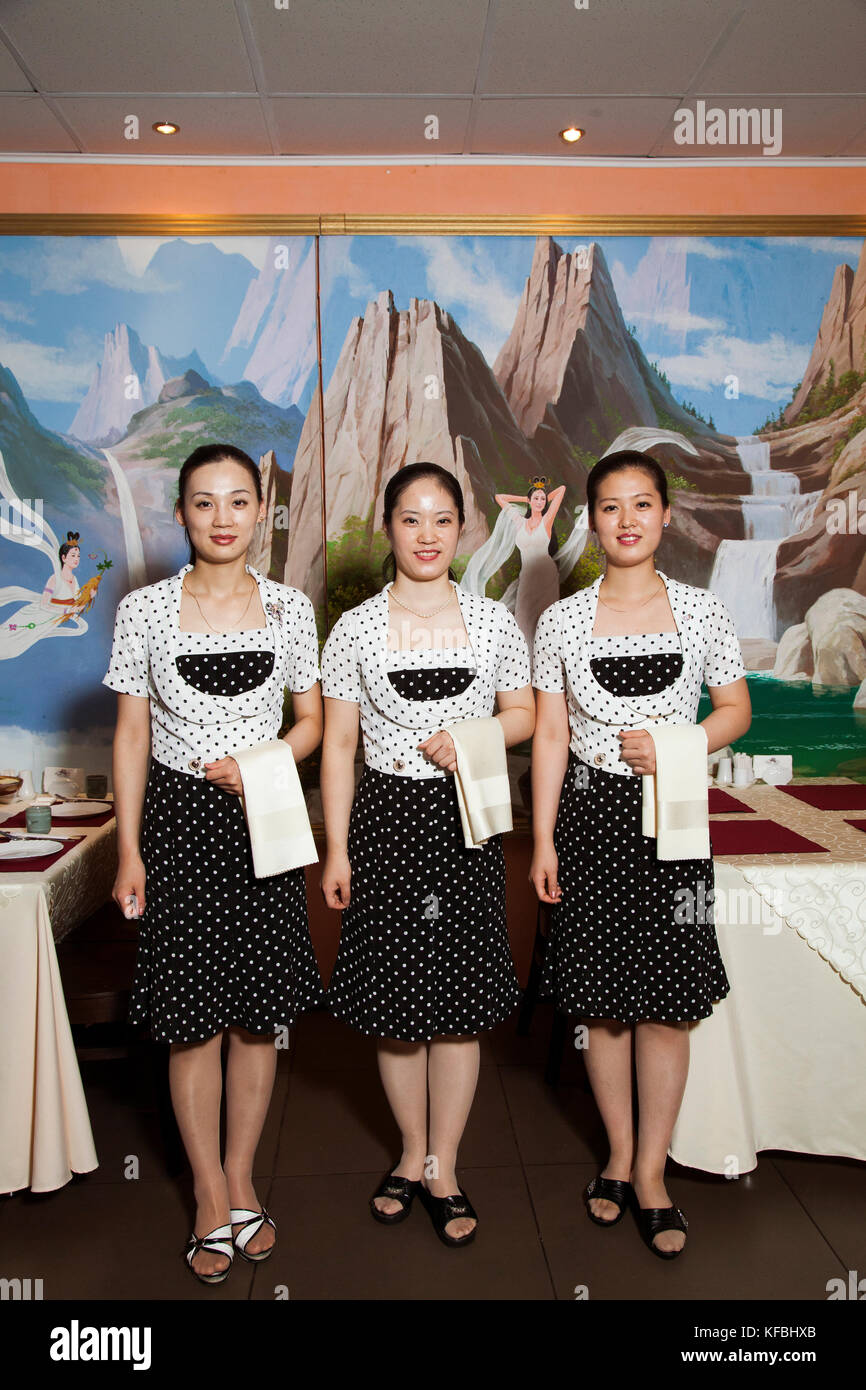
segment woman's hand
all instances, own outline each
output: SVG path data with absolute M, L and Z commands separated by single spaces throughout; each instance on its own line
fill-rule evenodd
M 145 908 L 145 889 L 146 871 L 139 853 L 120 856 L 118 871 L 112 891 L 112 897 L 126 917 L 130 917 L 132 909 L 130 898 L 134 895 L 137 901 L 138 913 L 132 912 L 131 920 L 136 916 L 143 915 Z
M 429 760 L 433 762 L 439 767 L 449 772 L 456 772 L 457 764 L 456 751 L 452 737 L 446 730 L 440 730 L 417 746 Z
M 243 795 L 243 784 L 238 764 L 233 757 L 229 756 L 216 761 L 204 764 L 206 770 L 206 779 L 224 790 L 237 795 Z
M 621 742 L 621 757 L 630 767 L 633 773 L 640 775 L 649 775 L 655 773 L 656 769 L 655 749 L 653 741 L 648 731 L 640 729 L 620 730 L 619 735 Z
M 328 908 L 339 910 L 347 908 L 350 902 L 351 865 L 346 852 L 332 852 L 327 854 L 320 882 L 321 889 Z
M 558 882 L 558 857 L 552 841 L 546 844 L 536 843 L 530 868 L 529 877 L 541 902 L 555 905 L 561 901 L 562 890 Z

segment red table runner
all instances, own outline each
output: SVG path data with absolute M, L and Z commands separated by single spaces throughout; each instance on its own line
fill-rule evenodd
M 753 855 L 757 854 L 829 852 L 822 846 L 773 821 L 762 819 L 747 822 L 729 821 L 714 821 L 710 828 L 712 855 Z
M 85 826 L 89 828 L 96 827 L 106 824 L 115 814 L 114 809 L 90 815 L 81 815 L 74 818 L 52 818 L 52 829 L 58 834 L 62 832 L 66 826 L 72 827 Z M 22 811 L 1 823 L 0 829 L 26 828 L 25 812 Z
M 64 844 L 62 848 L 56 853 L 29 859 L 8 859 L 0 860 L 0 873 L 14 873 L 19 875 L 23 873 L 41 873 L 74 848 L 85 836 L 76 836 Z
M 866 819 L 850 819 L 846 818 L 846 823 L 852 826 L 861 832 L 866 833 Z
M 866 785 L 835 785 L 811 787 L 805 786 L 780 786 L 779 790 L 817 809 L 824 810 L 843 810 L 847 811 L 866 810 Z
M 718 814 L 741 813 L 755 814 L 754 809 L 721 788 L 711 787 L 708 796 L 710 815 Z

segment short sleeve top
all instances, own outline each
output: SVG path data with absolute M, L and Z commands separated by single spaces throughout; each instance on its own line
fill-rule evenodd
M 678 724 L 695 722 L 702 685 L 724 686 L 747 674 L 732 619 L 723 601 L 708 591 L 670 579 L 658 572 L 665 584 L 678 632 L 683 661 L 678 677 L 656 694 L 630 697 L 615 694 L 600 684 L 592 670 L 592 659 L 600 654 L 592 639 L 601 577 L 591 586 L 546 608 L 536 627 L 533 656 L 533 686 L 541 692 L 566 694 L 570 731 L 570 748 L 580 760 L 622 775 L 632 775 L 620 756 L 619 729 L 645 726 L 652 721 Z M 646 650 L 672 651 L 669 640 Z M 677 643 L 677 633 L 656 635 Z M 605 654 L 616 656 L 616 638 Z
M 276 738 L 283 721 L 283 697 L 286 686 L 295 694 L 308 690 L 319 680 L 318 649 L 314 610 L 310 599 L 299 590 L 268 579 L 246 566 L 258 585 L 267 627 L 220 634 L 181 632 L 179 625 L 182 580 L 192 567 L 188 564 L 175 576 L 131 592 L 118 605 L 109 668 L 103 683 L 115 691 L 150 699 L 152 750 L 155 760 L 175 770 L 204 777 L 204 763 Z M 219 694 L 209 687 L 206 673 L 209 659 L 218 653 L 236 671 L 235 694 Z
M 496 691 L 517 690 L 530 684 L 530 661 L 526 641 L 509 609 L 497 601 L 455 587 L 472 654 L 466 663 L 474 666 L 474 679 L 454 695 L 428 700 L 407 698 L 389 678 L 398 657 L 407 658 L 405 666 L 414 666 L 413 653 L 388 650 L 389 615 L 387 593 L 390 583 L 378 594 L 342 614 L 329 635 L 322 654 L 322 687 L 324 696 L 358 703 L 366 764 L 382 772 L 421 778 L 449 775 L 424 758 L 416 746 L 438 730 L 465 719 L 488 717 L 494 713 Z M 444 662 L 462 649 L 450 648 L 442 654 Z

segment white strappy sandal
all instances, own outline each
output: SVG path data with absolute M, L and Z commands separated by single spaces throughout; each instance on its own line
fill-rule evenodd
M 219 1284 L 225 1280 L 231 1268 L 234 1256 L 231 1225 L 224 1225 L 216 1228 L 203 1238 L 197 1238 L 194 1232 L 190 1237 L 185 1254 L 186 1261 L 191 1271 L 199 1281 L 208 1284 Z M 230 1262 L 225 1270 L 209 1274 L 199 1273 L 193 1266 L 192 1261 L 201 1250 L 226 1256 Z
M 272 1253 L 274 1246 L 257 1253 L 247 1253 L 246 1248 L 250 1240 L 256 1237 L 266 1222 L 276 1232 L 275 1223 L 263 1207 L 259 1213 L 248 1209 L 230 1209 L 230 1220 L 233 1225 L 242 1223 L 242 1228 L 234 1238 L 234 1247 L 238 1254 L 249 1262 L 259 1262 L 268 1258 Z

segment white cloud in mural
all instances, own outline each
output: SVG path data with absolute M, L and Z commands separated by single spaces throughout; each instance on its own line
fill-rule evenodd
M 658 363 L 675 386 L 707 391 L 719 390 L 724 386 L 725 377 L 732 373 L 738 377 L 740 394 L 771 401 L 787 401 L 790 397 L 792 386 L 801 379 L 811 352 L 810 346 L 793 343 L 776 332 L 763 342 L 753 342 L 731 336 L 716 334 L 709 336 L 694 353 L 663 357 Z
M 321 274 L 323 297 L 323 304 L 329 299 L 339 279 L 345 280 L 350 294 L 355 298 L 368 299 L 376 296 L 377 289 L 367 272 L 353 261 L 351 252 L 354 237 L 338 237 L 331 239 L 324 239 L 321 252 Z
M 0 360 L 14 375 L 28 401 L 41 400 L 79 403 L 88 388 L 93 372 L 93 364 L 100 346 L 89 335 L 82 333 L 71 333 L 65 344 L 59 346 L 40 344 L 9 336 L 0 331 Z
M 725 328 L 725 320 L 703 317 L 686 310 L 660 308 L 653 310 L 642 310 L 634 308 L 623 308 L 624 316 L 629 319 L 646 320 L 667 328 L 676 333 L 684 333 L 700 331 L 718 331 Z
M 814 253 L 831 254 L 839 260 L 846 259 L 858 259 L 862 252 L 864 243 L 859 239 L 846 239 L 830 237 L 769 237 L 764 239 L 766 245 L 777 247 L 798 247 Z
M 396 243 L 419 251 L 425 259 L 428 288 L 431 297 L 455 316 L 463 333 L 478 345 L 489 364 L 493 362 L 512 329 L 523 289 L 523 282 L 517 290 L 504 280 L 496 267 L 488 244 L 482 239 L 474 239 L 468 243 L 445 237 L 394 237 Z
M 25 304 L 8 301 L 0 301 L 0 318 L 9 322 L 34 323 L 35 317 L 32 308 Z
M 0 251 L 0 269 L 8 270 L 26 280 L 34 294 L 49 292 L 67 295 L 79 294 L 98 284 L 113 289 L 149 294 L 165 293 L 178 287 L 163 281 L 153 271 L 142 277 L 129 271 L 114 238 L 32 238 L 26 250 Z
M 722 259 L 732 259 L 741 254 L 730 246 L 721 246 L 707 238 L 685 237 L 663 238 L 668 249 L 715 260 Z

